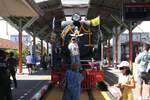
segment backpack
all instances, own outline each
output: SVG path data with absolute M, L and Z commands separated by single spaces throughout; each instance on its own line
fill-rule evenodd
M 150 54 L 149 53 L 145 53 L 145 55 L 143 55 L 140 63 L 141 66 L 144 67 L 144 71 L 142 73 L 141 71 L 141 76 L 140 76 L 145 82 L 145 84 L 149 84 L 150 82 L 150 71 L 149 73 L 150 69 Z
M 140 65 L 146 67 L 146 69 L 150 61 L 150 54 L 149 53 L 145 53 L 142 57 L 140 63 Z

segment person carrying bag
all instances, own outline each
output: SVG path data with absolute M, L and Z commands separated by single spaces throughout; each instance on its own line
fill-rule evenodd
M 142 89 L 143 83 L 149 87 L 150 83 L 150 77 L 149 73 L 150 65 L 150 53 L 148 52 L 150 49 L 150 45 L 146 44 L 144 44 L 143 47 L 143 51 L 140 53 L 139 54 L 135 59 L 135 63 L 138 64 L 137 73 L 137 94 L 138 100 L 142 100 L 142 95 L 143 87 Z M 146 98 L 148 97 L 149 99 L 150 95 L 150 93 Z M 146 91 L 145 89 L 144 91 Z M 149 91 L 148 89 L 147 91 Z
M 120 97 L 116 99 L 119 100 L 134 100 L 132 89 L 136 88 L 135 87 L 135 82 L 133 76 L 131 75 L 130 66 L 129 68 L 129 63 L 126 61 L 122 61 L 118 66 L 119 70 L 120 68 L 121 74 L 119 76 L 118 83 L 114 85 L 116 87 L 120 89 L 121 93 L 120 92 Z

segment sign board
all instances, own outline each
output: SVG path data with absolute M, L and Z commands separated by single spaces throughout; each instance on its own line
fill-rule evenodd
M 141 32 L 143 33 L 139 32 L 133 32 L 132 37 L 132 41 L 135 42 L 145 42 L 150 40 L 150 33 L 148 32 Z M 120 39 L 121 43 L 124 43 L 129 42 L 129 34 L 125 33 L 120 35 Z
M 24 45 L 29 45 L 31 42 L 31 36 L 29 35 L 23 35 L 22 37 L 22 41 Z M 17 35 L 10 35 L 10 40 L 14 42 L 18 42 L 19 40 L 19 36 Z

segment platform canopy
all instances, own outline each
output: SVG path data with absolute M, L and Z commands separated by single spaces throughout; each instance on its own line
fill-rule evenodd
M 39 10 L 33 5 L 33 4 L 32 0 L 0 0 L 0 16 L 29 16 L 27 17 L 32 16 L 37 16 L 39 15 L 37 11 Z
M 31 17 L 15 17 L 15 15 L 19 14 L 19 13 L 25 16 L 34 16 L 38 15 L 37 12 L 43 12 L 39 14 L 39 18 L 29 27 L 26 28 L 27 31 L 32 33 L 36 36 L 43 40 L 49 41 L 52 32 L 53 33 L 54 32 L 59 36 L 62 30 L 61 25 L 61 21 L 65 20 L 66 17 L 72 16 L 72 14 L 77 13 L 88 18 L 89 20 L 94 18 L 98 16 L 100 16 L 101 22 L 101 28 L 103 32 L 104 36 L 104 38 L 111 38 L 112 36 L 113 27 L 116 27 L 121 26 L 121 31 L 125 30 L 126 27 L 119 22 L 121 21 L 127 24 L 128 25 L 129 25 L 129 21 L 127 21 L 123 20 L 123 3 L 126 2 L 149 2 L 149 0 L 0 0 L 0 12 L 1 16 L 5 14 L 10 16 L 12 17 L 8 17 L 11 21 L 17 25 L 19 25 L 19 19 L 22 19 L 23 23 L 23 25 L 29 21 Z M 94 27 L 90 29 L 95 32 L 99 30 L 98 29 Z M 132 24 L 136 25 L 135 26 L 141 22 L 136 22 Z M 9 7 L 12 10 L 6 9 L 4 8 Z M 13 8 L 16 4 L 16 9 L 12 9 L 11 8 Z M 55 25 L 55 29 L 52 28 L 53 25 Z M 4 5 L 8 5 L 4 7 L 3 8 Z M 12 12 L 16 12 L 17 13 L 12 13 Z M 38 9 L 36 7 L 37 5 Z M 28 13 L 25 12 L 29 11 L 28 12 Z M 22 10 L 25 9 L 24 11 Z

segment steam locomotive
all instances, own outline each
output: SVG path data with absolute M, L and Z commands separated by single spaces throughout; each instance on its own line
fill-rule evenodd
M 73 36 L 77 37 L 78 45 L 79 45 L 80 55 L 82 70 L 79 71 L 84 75 L 84 79 L 81 86 L 84 89 L 91 89 L 96 88 L 97 83 L 102 82 L 104 79 L 104 74 L 102 70 L 98 61 L 98 53 L 97 48 L 98 48 L 96 44 L 98 39 L 97 36 L 93 36 L 96 34 L 91 33 L 89 25 L 90 25 L 90 21 L 88 20 L 81 20 L 81 16 L 78 14 L 74 14 L 72 17 L 72 21 L 66 21 L 62 22 L 62 27 L 64 27 L 60 36 L 61 37 L 61 41 L 59 44 L 61 48 L 61 58 L 62 60 L 60 61 L 59 68 L 55 69 L 56 68 L 52 69 L 51 74 L 51 80 L 53 84 L 59 84 L 61 88 L 61 84 L 64 78 L 66 70 L 71 66 L 70 59 L 70 53 L 68 49 L 68 45 L 72 36 Z

